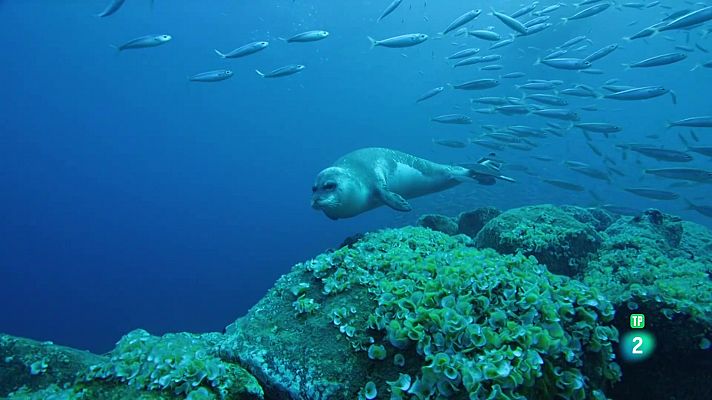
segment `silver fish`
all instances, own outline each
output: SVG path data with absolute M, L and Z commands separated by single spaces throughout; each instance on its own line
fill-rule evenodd
M 481 14 L 481 9 L 475 9 L 471 10 L 457 18 L 452 22 L 448 26 L 444 31 L 443 34 L 446 34 L 472 21 Z
M 501 78 L 511 79 L 520 78 L 526 76 L 526 73 L 522 72 L 510 72 L 512 73 L 508 73 L 501 76 Z
M 684 180 L 705 183 L 712 183 L 712 172 L 704 170 L 692 168 L 662 168 L 658 169 L 647 169 L 643 171 L 648 174 L 671 179 Z
M 687 58 L 687 54 L 677 52 L 679 53 L 668 53 L 648 58 L 628 65 L 624 64 L 625 69 L 636 68 L 643 68 L 659 66 L 667 65 L 681 61 Z
M 478 79 L 475 80 L 464 82 L 453 86 L 453 88 L 463 90 L 478 90 L 487 89 L 495 87 L 499 85 L 499 81 L 495 79 Z
M 522 8 L 511 14 L 512 19 L 513 18 L 518 18 L 531 12 L 537 7 L 539 3 L 538 1 L 534 1 L 529 5 Z
M 623 147 L 640 154 L 660 161 L 675 162 L 688 162 L 693 160 L 692 156 L 682 151 L 665 149 L 657 147 L 632 144 L 633 145 L 619 145 L 619 147 Z
M 698 116 L 696 117 L 691 117 L 675 121 L 669 122 L 668 124 L 668 128 L 677 126 L 692 127 L 708 128 L 712 128 L 712 116 Z
M 480 48 L 469 48 L 462 50 L 455 53 L 447 57 L 447 59 L 459 59 L 469 57 L 475 55 L 480 52 Z
M 426 92 L 422 95 L 416 100 L 416 103 L 418 103 L 431 98 L 442 92 L 444 88 L 445 87 L 441 86 L 432 89 Z
M 502 22 L 511 29 L 512 29 L 523 35 L 527 35 L 527 28 L 519 21 L 514 18 L 503 13 L 498 12 L 493 9 L 491 14 L 498 18 Z
M 679 198 L 679 195 L 677 193 L 666 191 L 649 188 L 639 187 L 634 188 L 624 188 L 624 190 L 630 193 L 634 194 L 638 196 L 649 198 L 657 200 L 674 200 Z
M 291 37 L 286 39 L 282 39 L 289 43 L 312 42 L 321 40 L 326 39 L 329 35 L 329 31 L 319 30 L 314 30 L 312 31 L 308 31 L 297 34 Z
M 579 123 L 574 125 L 574 127 L 581 129 L 585 131 L 599 133 L 606 133 L 604 134 L 613 133 L 621 132 L 622 128 L 621 127 L 608 123 Z
M 682 29 L 703 23 L 712 19 L 712 6 L 708 6 L 701 9 L 691 12 L 680 17 L 672 21 L 666 25 L 657 30 L 662 32 L 662 31 Z
M 497 41 L 501 40 L 501 35 L 493 31 L 485 30 L 470 30 L 469 32 L 468 30 L 468 35 L 476 37 L 480 39 L 491 41 Z
M 214 50 L 216 54 L 223 58 L 236 58 L 243 57 L 248 55 L 253 54 L 268 47 L 269 42 L 263 41 L 259 41 L 257 42 L 253 42 L 240 47 L 227 53 L 223 53 L 216 49 Z
M 379 22 L 382 20 L 394 11 L 402 2 L 402 0 L 394 0 L 383 12 L 376 21 Z
M 566 109 L 544 109 L 542 110 L 536 110 L 532 111 L 533 114 L 545 117 L 550 118 L 569 121 L 578 121 L 581 117 L 574 111 Z
M 602 58 L 610 54 L 618 48 L 620 46 L 617 44 L 613 44 L 606 46 L 596 51 L 584 59 L 585 60 L 589 62 L 593 62 Z
M 447 124 L 459 124 L 463 125 L 472 123 L 472 119 L 466 115 L 458 114 L 449 114 L 445 115 L 442 115 L 431 118 L 432 121 Z
M 415 33 L 411 34 L 407 34 L 389 38 L 381 40 L 376 40 L 368 36 L 372 48 L 378 46 L 393 48 L 401 48 L 414 46 L 424 42 L 428 39 L 428 35 L 420 33 Z
M 619 100 L 643 100 L 661 96 L 669 92 L 669 90 L 661 86 L 647 86 L 645 87 L 631 88 L 604 95 L 603 98 Z
M 561 180 L 553 179 L 542 179 L 542 182 L 549 184 L 562 189 L 573 191 L 581 192 L 586 191 L 584 187 L 573 183 Z
M 114 46 L 118 51 L 122 51 L 128 49 L 140 49 L 145 48 L 156 47 L 168 43 L 172 39 L 171 35 L 163 34 L 161 35 L 150 35 L 144 36 L 134 39 L 119 46 Z
M 446 147 L 455 148 L 463 148 L 467 147 L 467 143 L 457 140 L 444 139 L 438 140 L 433 139 L 433 143 L 436 144 Z
M 216 82 L 225 80 L 231 78 L 234 74 L 232 70 L 220 69 L 222 70 L 217 70 L 200 73 L 189 77 L 189 81 L 198 82 Z
M 511 38 L 502 40 L 497 42 L 493 44 L 489 47 L 489 50 L 491 50 L 503 47 L 513 43 L 515 40 L 515 38 L 513 37 Z
M 286 66 L 278 68 L 270 72 L 264 73 L 259 70 L 254 71 L 263 78 L 274 78 L 283 77 L 295 74 L 302 71 L 306 68 L 304 65 L 298 64 L 291 64 Z
M 563 106 L 568 105 L 568 101 L 560 97 L 555 95 L 545 94 L 533 94 L 525 96 L 525 99 L 530 99 L 543 104 L 550 105 L 559 106 Z
M 585 9 L 567 18 L 562 18 L 563 22 L 565 23 L 571 20 L 581 19 L 593 16 L 598 14 L 604 11 L 609 8 L 611 4 L 607 3 L 598 4 Z
M 551 17 L 547 15 L 548 16 L 543 16 L 537 17 L 523 23 L 524 26 L 528 28 L 532 27 L 532 26 L 541 24 L 547 22 Z
M 544 64 L 551 67 L 559 69 L 572 70 L 580 70 L 590 68 L 592 64 L 584 59 L 572 58 L 548 58 L 546 59 L 540 59 L 536 62 L 539 64 Z
M 107 17 L 113 14 L 119 10 L 123 5 L 125 2 L 125 0 L 112 0 L 110 4 L 106 5 L 108 6 L 100 13 L 96 15 L 99 17 Z
M 687 209 L 696 211 L 697 212 L 703 215 L 708 217 L 712 217 L 712 206 L 706 205 L 697 205 L 686 199 L 685 200 L 685 201 L 687 205 Z

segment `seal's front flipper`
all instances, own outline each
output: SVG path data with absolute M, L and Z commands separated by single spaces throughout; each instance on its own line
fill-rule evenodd
M 384 203 L 391 208 L 395 210 L 405 212 L 413 210 L 411 206 L 407 200 L 398 194 L 384 189 L 379 189 L 379 196 Z

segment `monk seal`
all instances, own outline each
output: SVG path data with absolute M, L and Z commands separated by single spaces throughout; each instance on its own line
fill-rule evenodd
M 475 181 L 485 185 L 494 184 L 496 179 L 514 182 L 513 179 L 499 174 L 499 163 L 490 158 L 483 158 L 477 163 L 464 166 L 440 164 L 398 151 L 385 148 L 363 148 L 344 155 L 332 165 L 319 173 L 312 188 L 312 208 L 323 211 L 326 216 L 334 220 L 341 218 L 349 218 L 384 205 L 399 211 L 410 211 L 412 208 L 407 200 L 413 198 L 445 190 L 465 181 Z

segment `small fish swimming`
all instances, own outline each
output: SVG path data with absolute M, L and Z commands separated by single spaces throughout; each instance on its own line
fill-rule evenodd
M 302 71 L 306 68 L 304 65 L 298 64 L 291 64 L 286 66 L 278 68 L 270 72 L 264 73 L 259 70 L 254 71 L 263 78 L 274 78 L 283 77 L 295 74 Z
M 389 38 L 381 40 L 376 40 L 370 37 L 367 37 L 371 43 L 371 48 L 378 46 L 386 47 L 391 48 L 402 48 L 414 46 L 422 43 L 428 39 L 428 35 L 420 33 L 415 33 L 411 34 L 407 34 Z
M 525 96 L 525 99 L 529 99 L 546 105 L 563 106 L 568 105 L 568 101 L 558 96 L 549 94 L 532 94 Z
M 501 78 L 509 79 L 513 79 L 520 78 L 526 76 L 526 73 L 522 72 L 510 72 L 512 73 L 508 73 L 501 76 Z
M 291 37 L 286 39 L 281 39 L 289 43 L 297 43 L 312 42 L 321 40 L 325 39 L 329 36 L 329 32 L 324 30 L 311 30 L 313 31 L 308 31 L 297 34 Z
M 658 29 L 659 32 L 671 30 L 683 29 L 706 22 L 712 19 L 712 6 L 708 6 L 681 16 Z
M 481 9 L 474 9 L 469 11 L 457 18 L 452 22 L 448 26 L 443 32 L 444 35 L 472 21 L 481 14 Z
M 512 19 L 513 18 L 518 18 L 531 12 L 537 7 L 539 3 L 538 1 L 535 1 L 528 5 L 529 6 L 524 6 L 524 7 L 511 14 Z
M 496 79 L 477 79 L 458 84 L 454 85 L 453 84 L 453 88 L 463 90 L 478 90 L 487 89 L 495 87 L 499 85 L 499 81 Z
M 468 30 L 468 35 L 476 37 L 480 39 L 491 41 L 497 41 L 501 40 L 501 35 L 496 32 L 488 30 L 470 30 L 469 32 Z
M 669 90 L 661 86 L 645 86 L 647 87 L 631 88 L 604 95 L 603 98 L 618 100 L 643 100 L 661 96 L 669 92 Z
M 696 117 L 691 117 L 675 121 L 669 122 L 667 127 L 689 127 L 708 128 L 712 128 L 712 116 L 698 116 Z
M 584 59 L 572 58 L 547 58 L 537 60 L 536 64 L 544 64 L 551 67 L 558 69 L 571 70 L 580 70 L 590 68 L 592 64 Z
M 649 188 L 641 187 L 636 187 L 632 188 L 624 188 L 624 190 L 628 192 L 642 197 L 649 198 L 657 200 L 674 200 L 680 197 L 677 193 Z
M 230 78 L 234 75 L 233 71 L 224 69 L 209 71 L 207 72 L 199 73 L 188 78 L 191 82 L 216 82 L 225 80 Z
M 668 53 L 652 57 L 630 64 L 624 64 L 625 69 L 636 68 L 643 68 L 661 66 L 670 64 L 678 62 L 683 60 L 687 58 L 687 54 L 678 52 L 676 53 Z
M 550 118 L 569 121 L 576 121 L 580 120 L 579 114 L 574 111 L 566 109 L 544 109 L 540 110 L 536 110 L 532 111 L 533 114 L 545 117 Z
M 107 17 L 113 14 L 119 10 L 123 5 L 125 2 L 125 0 L 112 0 L 110 4 L 106 5 L 108 6 L 100 13 L 96 15 L 99 17 Z
M 579 123 L 574 125 L 574 127 L 578 128 L 585 131 L 597 133 L 602 133 L 606 134 L 619 132 L 623 129 L 621 127 L 613 124 L 607 123 Z
M 685 199 L 685 201 L 687 205 L 687 209 L 696 211 L 697 212 L 703 215 L 708 217 L 712 217 L 712 206 L 706 205 L 697 205 L 693 203 L 687 199 Z
M 447 115 L 442 115 L 431 118 L 432 121 L 447 124 L 459 124 L 461 125 L 472 124 L 472 119 L 468 116 L 461 114 L 445 114 Z
M 263 50 L 269 46 L 269 42 L 263 41 L 259 41 L 257 42 L 253 42 L 240 47 L 227 53 L 223 53 L 216 49 L 214 50 L 216 54 L 223 58 L 238 58 L 253 54 L 259 51 Z
M 394 11 L 395 11 L 398 6 L 402 3 L 402 0 L 394 0 L 382 13 L 378 18 L 377 21 L 378 23 L 389 15 Z
M 499 20 L 511 29 L 525 36 L 528 32 L 528 28 L 521 23 L 521 22 L 514 18 L 505 14 L 496 11 L 492 8 L 490 13 L 499 19 Z
M 617 44 L 613 44 L 606 46 L 596 51 L 590 55 L 583 59 L 586 61 L 591 62 L 591 63 L 600 59 L 610 54 L 618 48 L 620 46 Z
M 112 46 L 119 51 L 130 49 L 138 49 L 156 47 L 167 43 L 172 40 L 172 36 L 165 34 L 159 35 L 148 35 L 137 38 L 129 41 L 119 46 Z
M 581 192 L 585 191 L 584 187 L 573 183 L 561 180 L 551 179 L 542 179 L 542 182 L 544 182 L 559 188 L 567 190 Z
M 662 168 L 658 169 L 647 169 L 643 171 L 648 174 L 671 179 L 684 180 L 705 183 L 712 183 L 712 172 L 700 169 L 692 168 Z
M 475 55 L 480 52 L 480 48 L 469 48 L 462 50 L 455 53 L 447 57 L 447 59 L 458 59 L 470 57 Z
M 566 23 L 571 20 L 574 20 L 586 18 L 596 15 L 604 11 L 610 7 L 611 3 L 604 3 L 602 4 L 598 4 L 585 9 L 571 16 L 566 18 L 562 18 L 563 22 Z
M 688 162 L 693 160 L 692 156 L 682 151 L 665 149 L 658 147 L 632 144 L 630 145 L 620 145 L 617 147 L 625 148 L 640 154 L 660 161 L 675 162 Z
M 433 143 L 436 144 L 446 147 L 455 148 L 463 148 L 467 147 L 467 143 L 457 140 L 453 140 L 447 139 L 437 140 L 433 139 Z
M 432 89 L 426 92 L 422 95 L 416 100 L 416 103 L 418 103 L 431 98 L 442 92 L 444 88 L 445 87 L 441 86 Z

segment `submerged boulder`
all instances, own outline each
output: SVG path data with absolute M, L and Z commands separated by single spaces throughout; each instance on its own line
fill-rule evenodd
M 581 222 L 564 209 L 551 205 L 539 205 L 512 209 L 505 212 L 488 222 L 476 236 L 476 246 L 482 248 L 487 247 L 492 248 L 503 254 L 512 254 L 520 252 L 526 255 L 532 255 L 541 263 L 546 265 L 552 273 L 574 276 L 582 272 L 590 256 L 597 251 L 602 239 L 598 232 L 591 226 Z
M 443 215 L 437 214 L 424 214 L 417 220 L 416 225 L 422 227 L 428 228 L 432 230 L 444 233 L 450 235 L 454 235 L 458 234 L 458 225 L 456 221 L 449 217 Z
M 458 233 L 466 235 L 474 239 L 481 229 L 492 219 L 501 214 L 500 210 L 494 207 L 483 207 L 471 211 L 460 213 L 457 219 L 458 227 Z
M 712 388 L 699 386 L 698 382 L 710 381 L 712 368 L 712 360 L 709 356 L 712 332 L 712 264 L 703 251 L 709 244 L 710 233 L 698 225 L 681 222 L 678 218 L 661 213 L 656 210 L 648 210 L 639 216 L 621 218 L 606 230 L 605 239 L 596 257 L 589 262 L 583 278 L 585 283 L 600 290 L 613 304 L 616 310 L 615 325 L 621 330 L 630 330 L 628 317 L 633 313 L 643 313 L 646 318 L 646 326 L 656 338 L 659 345 L 652 358 L 646 361 L 644 366 L 623 364 L 624 381 L 612 391 L 614 398 L 712 398 Z
M 24 387 L 26 391 L 36 390 L 53 384 L 60 386 L 73 383 L 77 373 L 96 363 L 100 362 L 106 358 L 88 352 L 55 345 L 50 342 L 42 342 L 0 334 L 0 398 L 5 396 Z
M 351 248 L 343 248 L 298 265 L 280 281 L 248 314 L 227 328 L 227 339 L 220 343 L 221 356 L 241 364 L 257 377 L 273 399 L 359 399 L 386 398 L 544 398 L 560 396 L 570 398 L 605 398 L 603 390 L 620 378 L 612 347 L 619 333 L 609 325 L 614 313 L 609 303 L 594 290 L 566 277 L 552 274 L 534 260 L 521 255 L 500 255 L 489 249 L 479 250 L 468 247 L 464 236 L 451 236 L 421 228 L 404 228 L 369 234 Z

